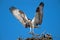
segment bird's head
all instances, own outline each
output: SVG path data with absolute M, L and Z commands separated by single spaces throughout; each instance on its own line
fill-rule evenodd
M 42 1 L 39 5 L 39 6 L 44 7 L 44 3 Z
M 39 8 L 42 9 L 44 8 L 44 3 L 42 1 L 39 5 Z
M 14 8 L 13 6 L 9 8 L 10 12 L 13 13 L 19 12 L 19 11 L 15 6 Z
M 9 9 L 11 12 L 17 9 L 17 8 L 12 6 L 12 7 L 9 8 Z

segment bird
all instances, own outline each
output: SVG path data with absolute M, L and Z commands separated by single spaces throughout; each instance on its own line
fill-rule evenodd
M 42 1 L 37 8 L 36 10 L 36 14 L 32 20 L 30 20 L 22 10 L 20 10 L 14 6 L 10 7 L 9 9 L 10 11 L 17 20 L 24 25 L 25 28 L 30 28 L 30 33 L 34 33 L 34 28 L 38 28 L 39 27 L 37 26 L 42 24 L 43 14 L 44 3 Z

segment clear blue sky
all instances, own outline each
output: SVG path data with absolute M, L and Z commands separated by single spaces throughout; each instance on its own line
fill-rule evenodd
M 39 4 L 42 0 L 0 0 L 0 40 L 16 40 L 17 38 L 22 36 L 22 37 L 26 38 L 27 37 L 31 37 L 31 36 L 29 33 L 28 35 L 29 29 L 30 28 L 26 29 L 28 28 L 24 28 L 24 26 L 20 23 L 19 22 L 10 12 L 9 9 L 11 6 L 15 6 L 16 7 L 24 12 L 25 12 L 25 13 L 28 17 L 28 18 L 32 19 L 34 16 L 36 12 L 36 8 L 37 8 Z M 35 29 L 35 33 L 38 33 L 39 34 L 45 31 L 45 35 L 46 33 L 50 33 L 52 36 L 54 40 L 60 40 L 60 0 L 43 0 L 44 4 L 45 4 L 44 9 L 44 13 L 43 22 L 41 26 L 39 28 Z

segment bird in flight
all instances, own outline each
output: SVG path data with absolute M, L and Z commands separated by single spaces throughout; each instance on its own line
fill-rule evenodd
M 19 22 L 23 24 L 25 28 L 30 28 L 30 32 L 33 33 L 34 33 L 34 28 L 38 28 L 39 27 L 37 26 L 42 24 L 43 13 L 44 3 L 42 1 L 37 8 L 36 10 L 36 14 L 34 18 L 31 20 L 28 18 L 27 17 L 25 13 L 17 8 L 13 6 L 9 8 L 10 12 L 14 15 L 12 16 L 15 16 L 18 21 L 19 19 Z

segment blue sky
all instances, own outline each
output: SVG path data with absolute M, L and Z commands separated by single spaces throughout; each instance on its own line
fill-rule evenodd
M 0 0 L 0 40 L 15 40 L 19 37 L 25 37 L 23 38 L 31 37 L 31 35 L 27 33 L 29 32 L 29 28 L 24 28 L 24 26 L 20 23 L 19 22 L 10 12 L 9 9 L 11 6 L 15 6 L 16 7 L 24 12 L 26 13 L 24 14 L 26 14 L 28 18 L 32 19 L 34 16 L 36 12 L 36 8 L 37 8 L 39 4 L 42 0 Z M 52 35 L 53 39 L 56 40 L 60 40 L 60 0 L 43 0 L 44 4 L 45 4 L 44 9 L 44 11 L 43 22 L 41 26 L 38 26 L 40 27 L 35 29 L 35 33 L 41 34 L 41 33 L 45 31 L 45 35 L 47 33 Z

